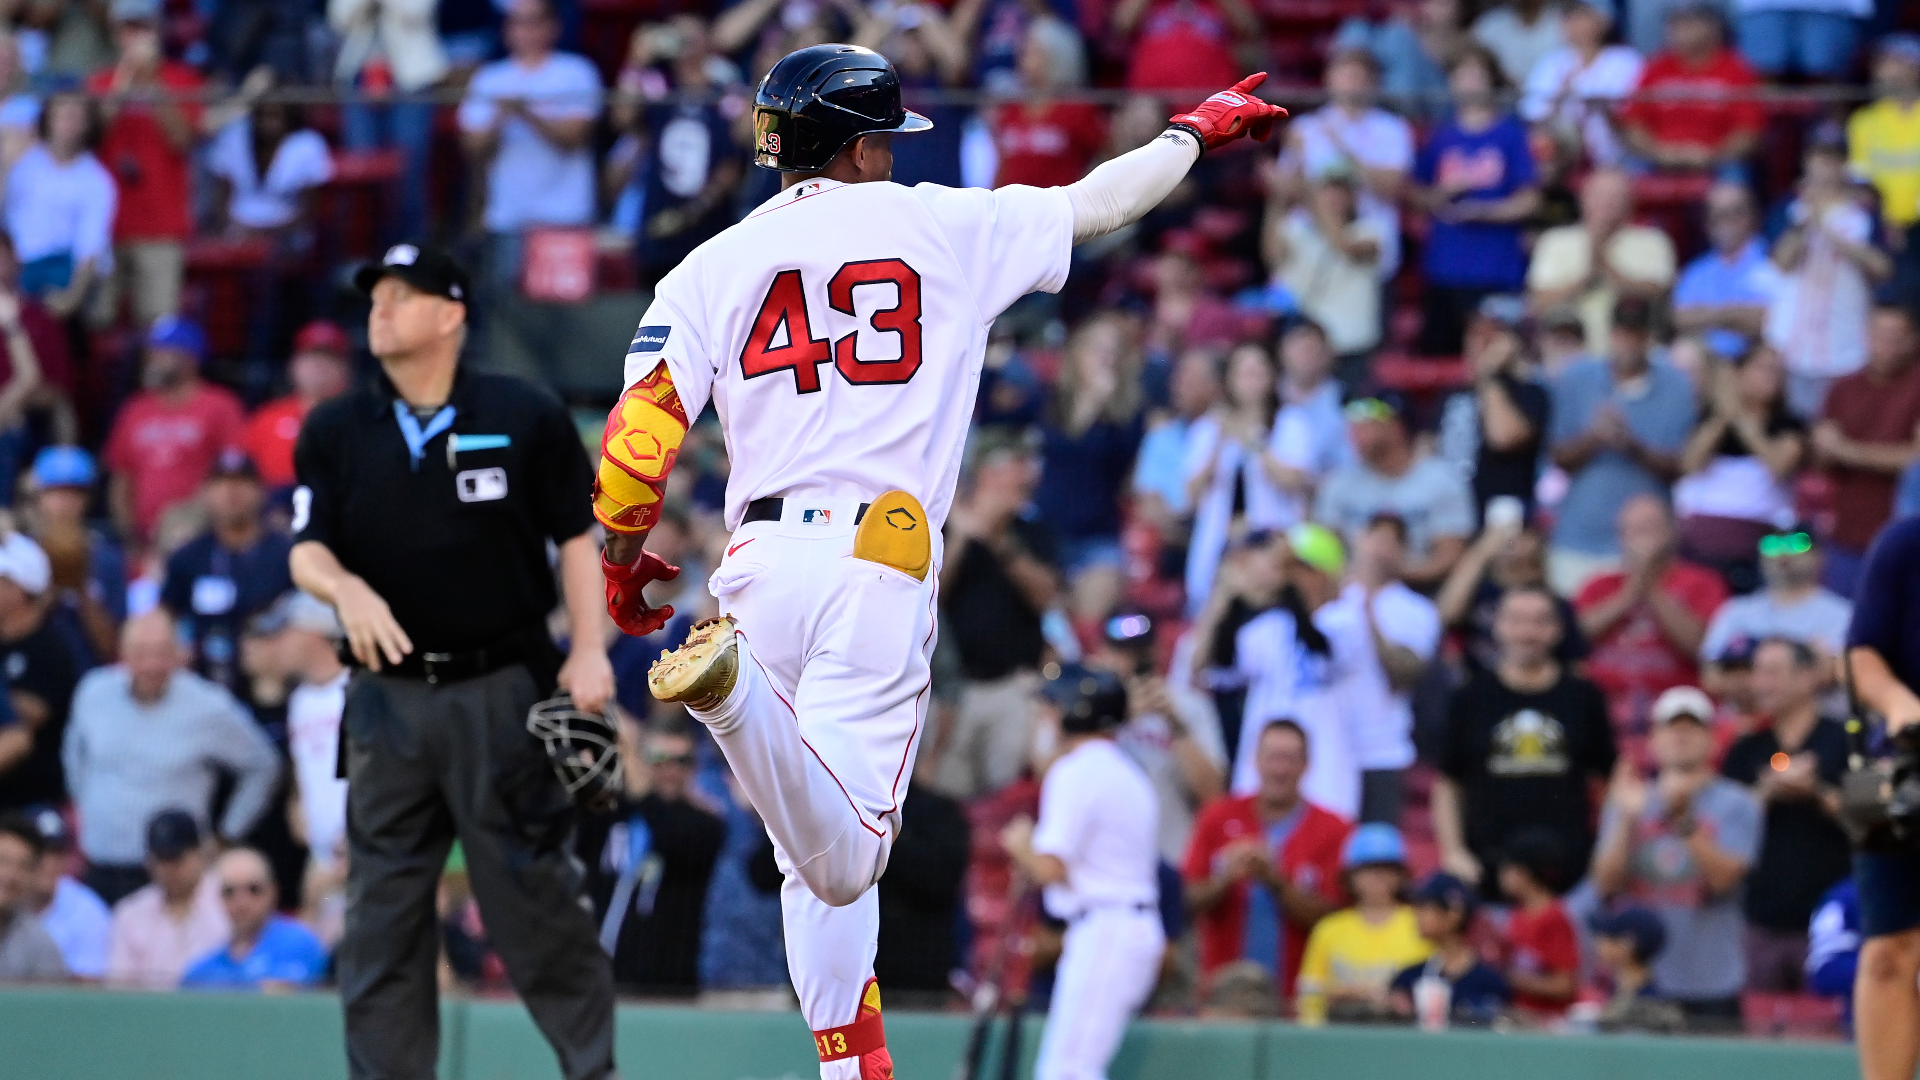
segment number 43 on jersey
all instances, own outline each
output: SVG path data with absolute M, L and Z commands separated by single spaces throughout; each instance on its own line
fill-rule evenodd
M 899 334 L 900 350 L 897 359 L 863 360 L 857 356 L 857 330 L 834 340 L 816 336 L 807 313 L 802 272 L 793 268 L 776 273 L 747 337 L 739 360 L 743 377 L 750 379 L 791 369 L 797 393 L 815 393 L 822 388 L 819 366 L 831 360 L 843 378 L 853 385 L 903 384 L 911 379 L 922 363 L 921 276 L 902 260 L 889 258 L 845 263 L 829 280 L 827 291 L 829 306 L 845 315 L 856 316 L 853 291 L 860 286 L 890 283 L 898 289 L 896 305 L 874 311 L 868 321 L 874 330 Z

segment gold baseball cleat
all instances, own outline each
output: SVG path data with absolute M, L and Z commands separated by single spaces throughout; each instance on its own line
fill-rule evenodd
M 725 701 L 736 683 L 739 663 L 733 618 L 722 616 L 695 624 L 685 642 L 673 651 L 664 651 L 648 672 L 648 687 L 656 699 L 666 702 L 681 702 L 690 708 L 713 709 Z

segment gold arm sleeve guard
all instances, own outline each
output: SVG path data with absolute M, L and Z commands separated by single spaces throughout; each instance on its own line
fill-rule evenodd
M 690 425 L 665 362 L 648 375 L 627 389 L 610 413 L 600 446 L 602 451 L 592 495 L 594 516 L 609 530 L 627 535 L 644 534 L 658 522 L 667 479 Z

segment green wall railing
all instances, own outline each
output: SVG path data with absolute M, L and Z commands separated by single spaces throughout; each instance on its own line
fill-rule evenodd
M 1560 1037 L 1533 1034 L 1425 1033 L 1402 1029 L 1302 1028 L 1274 1023 L 1147 1021 L 1133 1025 L 1110 1074 L 1113 1080 L 1854 1080 L 1858 1072 L 1853 1048 L 1837 1044 L 1626 1036 Z M 339 1002 L 330 995 L 159 994 L 34 989 L 0 991 L 0 1080 L 341 1080 L 345 1075 Z M 745 1012 L 639 1005 L 620 1008 L 618 1054 L 625 1080 L 808 1080 L 817 1075 L 805 1026 L 793 1012 Z M 442 1005 L 440 1075 L 445 1080 L 532 1080 L 557 1076 L 555 1060 L 522 1009 L 510 1002 L 454 1000 Z M 964 1016 L 895 1012 L 886 1022 L 900 1080 L 951 1080 L 969 1032 Z M 1029 1065 L 1040 1031 L 1034 1020 L 1023 1039 Z M 998 1078 L 997 1048 L 989 1048 L 989 1075 Z

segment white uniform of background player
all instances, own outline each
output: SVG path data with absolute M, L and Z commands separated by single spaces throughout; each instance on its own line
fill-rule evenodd
M 1017 827 L 1009 831 L 1008 848 L 1023 867 L 1044 881 L 1064 867 L 1064 880 L 1048 882 L 1042 896 L 1047 911 L 1069 923 L 1034 1073 L 1035 1080 L 1102 1080 L 1131 1016 L 1146 1000 L 1157 980 L 1166 943 L 1158 905 L 1158 799 L 1144 770 L 1108 735 L 1081 734 L 1045 771 L 1038 820 L 1027 843 Z M 1060 866 L 1049 868 L 1039 856 L 1051 856 Z M 1126 715 L 1123 695 L 1115 723 Z
M 952 503 L 990 324 L 1004 309 L 1030 290 L 1058 291 L 1067 276 L 1072 244 L 1133 222 L 1173 189 L 1197 156 L 1199 143 L 1189 131 L 1172 129 L 1152 144 L 1116 159 L 1068 189 L 957 189 L 811 178 L 789 187 L 692 254 L 661 280 L 626 362 L 629 387 L 666 365 L 688 418 L 714 403 L 732 462 L 725 507 L 731 542 L 708 584 L 737 627 L 738 676 L 724 702 L 691 710 L 712 732 L 767 828 L 786 878 L 782 894 L 789 967 L 804 1015 L 815 1034 L 853 1021 L 871 972 L 879 917 L 874 885 L 885 868 L 927 712 L 942 524 Z M 923 579 L 852 555 L 859 506 L 895 488 L 917 498 L 928 518 L 933 563 Z M 778 520 L 746 522 L 749 504 L 774 496 L 785 500 Z M 824 1080 L 860 1077 L 858 1059 L 822 1061 Z M 1221 110 L 1262 109 L 1237 93 Z

